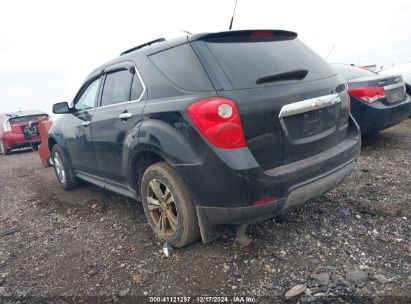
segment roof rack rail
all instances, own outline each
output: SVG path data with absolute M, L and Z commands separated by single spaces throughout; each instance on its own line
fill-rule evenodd
M 154 40 L 153 40 L 146 43 L 142 44 L 130 49 L 123 52 L 119 55 L 121 56 L 129 53 L 142 48 L 150 45 L 155 43 L 159 43 L 167 40 L 164 38 L 159 38 Z

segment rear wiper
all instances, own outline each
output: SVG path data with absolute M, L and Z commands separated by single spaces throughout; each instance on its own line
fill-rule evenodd
M 304 69 L 299 69 L 295 70 L 277 73 L 261 77 L 256 80 L 256 84 L 261 84 L 271 82 L 281 81 L 290 80 L 301 80 L 305 78 L 308 73 L 308 70 Z

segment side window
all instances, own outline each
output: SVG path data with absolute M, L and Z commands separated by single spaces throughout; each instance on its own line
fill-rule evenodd
M 119 71 L 113 72 L 106 75 L 106 79 L 104 85 L 101 106 L 105 106 L 119 103 L 129 101 L 131 92 L 131 86 L 133 75 L 129 70 L 121 70 Z
M 206 91 L 213 90 L 209 79 L 196 55 L 189 44 L 187 43 L 154 54 L 148 57 L 153 63 L 163 74 L 166 77 L 177 86 L 185 90 L 194 91 Z
M 97 78 L 99 79 L 94 80 L 85 90 L 75 104 L 75 109 L 79 110 L 83 110 L 93 108 L 95 107 L 95 103 L 98 92 L 99 86 L 101 79 L 102 78 Z

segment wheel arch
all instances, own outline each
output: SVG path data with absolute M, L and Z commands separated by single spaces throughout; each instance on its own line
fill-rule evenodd
M 199 138 L 193 139 L 194 135 L 184 135 L 182 131 L 177 129 L 173 126 L 159 119 L 150 119 L 143 122 L 140 128 L 138 139 L 129 153 L 130 157 L 128 163 L 128 168 L 132 171 L 128 174 L 131 177 L 130 184 L 134 186 L 138 198 L 140 194 L 140 183 L 142 175 L 147 168 L 151 165 L 158 162 L 165 161 L 171 166 L 185 164 L 197 164 L 202 162 L 207 152 L 206 148 L 202 148 L 194 150 L 192 146 L 200 146 Z
M 141 198 L 141 190 L 140 188 L 142 177 L 147 168 L 152 165 L 160 162 L 167 161 L 161 153 L 147 149 L 148 150 L 142 150 L 135 154 L 131 162 L 130 166 L 131 170 L 130 174 L 131 180 L 132 185 L 134 185 L 137 198 L 140 200 Z

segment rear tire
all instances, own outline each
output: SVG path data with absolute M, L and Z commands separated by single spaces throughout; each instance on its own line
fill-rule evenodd
M 52 157 L 54 168 L 55 173 L 60 184 L 66 190 L 70 190 L 76 187 L 79 183 L 79 179 L 75 175 L 72 169 L 69 165 L 68 160 L 60 145 L 55 144 L 52 149 L 51 157 Z
M 6 149 L 4 146 L 4 145 L 3 141 L 0 141 L 0 154 L 7 155 L 11 154 L 11 149 Z
M 143 175 L 141 183 L 141 193 L 144 210 L 148 221 L 152 229 L 161 239 L 165 240 L 173 246 L 178 248 L 186 246 L 200 238 L 200 232 L 194 203 L 192 201 L 191 196 L 186 186 L 182 180 L 172 168 L 166 162 L 162 162 L 153 165 L 147 168 Z

